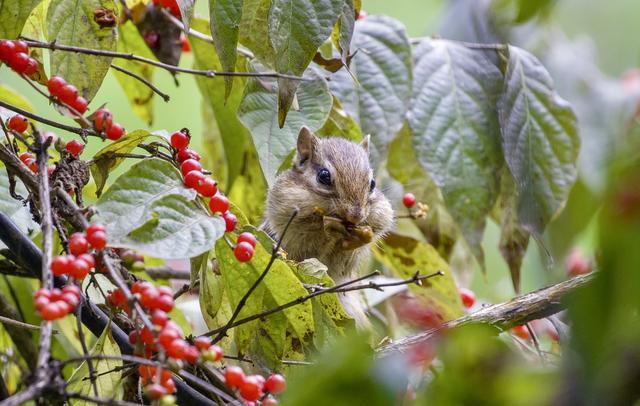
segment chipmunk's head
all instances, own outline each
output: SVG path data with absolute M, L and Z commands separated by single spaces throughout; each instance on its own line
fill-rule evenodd
M 289 214 L 294 206 L 300 210 L 298 221 L 322 222 L 325 233 L 329 236 L 344 240 L 343 249 L 353 249 L 372 241 L 391 227 L 393 216 L 392 208 L 385 196 L 376 186 L 373 171 L 369 162 L 369 136 L 359 143 L 336 137 L 326 138 L 318 138 L 306 127 L 302 127 L 297 142 L 297 152 L 291 169 L 280 176 L 270 192 L 269 210 L 273 213 L 275 208 L 287 208 Z

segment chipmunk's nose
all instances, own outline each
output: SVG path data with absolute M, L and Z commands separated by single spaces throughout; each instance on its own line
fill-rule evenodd
M 349 224 L 352 225 L 358 225 L 363 221 L 362 210 L 360 206 L 358 205 L 354 205 L 346 211 L 345 215 L 343 217 L 344 221 Z

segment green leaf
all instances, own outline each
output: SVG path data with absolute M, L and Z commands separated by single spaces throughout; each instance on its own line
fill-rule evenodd
M 121 87 L 127 97 L 133 108 L 133 112 L 149 125 L 153 120 L 153 97 L 155 93 L 146 85 L 137 79 L 114 69 L 112 70 Z M 117 48 L 119 52 L 129 53 L 151 59 L 155 59 L 154 55 L 149 49 L 133 22 L 128 21 L 124 24 L 119 25 L 118 32 L 118 41 Z M 136 74 L 152 83 L 154 69 L 151 65 L 130 61 L 123 59 L 118 59 L 116 65 Z
M 502 181 L 500 197 L 497 204 L 498 212 L 497 219 L 500 224 L 501 232 L 499 246 L 500 253 L 505 260 L 509 268 L 513 286 L 516 293 L 520 293 L 520 279 L 522 262 L 528 246 L 530 234 L 520 226 L 517 216 L 517 193 L 513 179 L 508 171 L 504 172 Z
M 231 187 L 236 178 L 241 172 L 244 160 L 244 153 L 250 145 L 249 133 L 239 120 L 236 114 L 241 101 L 243 89 L 245 84 L 245 78 L 236 78 L 235 87 L 225 100 L 225 91 L 215 79 L 198 76 L 196 80 L 204 101 L 208 104 L 213 112 L 217 126 L 218 134 L 222 140 L 228 173 L 228 177 L 225 184 L 227 188 Z M 223 70 L 217 55 L 216 48 L 211 44 L 195 37 L 189 36 L 194 56 L 194 67 L 199 69 L 212 70 Z M 208 23 L 200 19 L 194 19 L 192 25 L 194 29 L 202 31 L 208 30 Z M 242 57 L 237 62 L 236 71 L 246 71 L 246 60 Z
M 119 391 L 122 374 L 118 369 L 122 364 L 122 362 L 114 359 L 99 359 L 95 358 L 93 361 L 93 366 L 95 373 L 99 396 L 103 398 L 118 400 L 122 398 L 121 389 Z M 93 388 L 88 379 L 89 375 L 89 368 L 85 360 L 74 371 L 67 384 L 67 389 L 71 393 L 79 393 L 84 395 L 93 396 Z M 110 334 L 110 324 L 103 331 L 93 347 L 89 352 L 92 355 L 98 355 L 119 356 L 120 352 L 119 348 Z M 77 401 L 73 401 L 74 405 L 87 404 L 91 404 L 91 402 Z
M 149 137 L 153 137 L 155 135 L 145 130 L 135 130 L 116 141 L 109 144 L 96 153 L 91 163 L 91 172 L 96 185 L 96 196 L 100 197 L 110 172 L 117 168 L 126 158 L 117 156 L 115 154 L 126 154 L 132 151 L 145 140 Z
M 0 84 L 0 100 L 25 110 L 29 112 L 34 113 L 35 111 L 34 107 L 28 100 L 11 88 L 5 85 Z M 3 113 L 2 117 L 7 118 L 12 116 L 16 113 L 3 109 L 1 110 L 7 113 Z
M 26 234 L 29 234 L 29 231 L 37 229 L 38 225 L 32 220 L 32 216 L 28 207 L 21 202 L 11 197 L 10 190 L 9 178 L 4 166 L 0 164 L 0 212 L 8 216 L 17 225 L 20 230 Z M 27 198 L 28 194 L 23 184 L 18 180 L 16 180 L 16 193 L 22 197 Z M 0 241 L 0 248 L 4 248 L 6 247 L 2 241 Z
M 269 16 L 269 37 L 275 53 L 275 64 L 277 72 L 301 76 L 314 56 L 318 49 L 330 35 L 332 28 L 342 12 L 344 0 L 272 0 Z M 278 79 L 278 125 L 282 128 L 300 81 L 286 79 Z
M 505 159 L 516 183 L 518 194 L 517 211 L 519 220 L 522 227 L 536 237 L 540 237 L 546 225 L 563 207 L 576 177 L 576 162 L 579 146 L 576 117 L 569 104 L 556 93 L 550 75 L 538 60 L 531 54 L 519 48 L 510 46 L 508 63 L 505 75 L 505 90 L 499 101 L 498 108 L 502 133 L 502 143 Z
M 413 284 L 408 287 L 412 293 L 429 304 L 430 309 L 434 311 L 439 320 L 443 322 L 459 317 L 463 314 L 462 303 L 452 275 L 446 262 L 441 258 L 436 250 L 430 245 L 411 238 L 392 233 L 381 241 L 380 245 L 375 247 L 374 252 L 375 257 L 386 266 L 397 276 L 404 279 L 411 278 L 418 270 L 422 276 L 440 271 L 444 272 L 444 276 L 436 276 L 423 281 L 422 287 Z
M 239 318 L 249 316 L 270 308 L 272 304 L 279 305 L 287 303 L 307 294 L 306 290 L 288 265 L 280 259 L 276 259 L 268 273 L 249 298 L 239 315 Z M 257 245 L 252 260 L 247 263 L 239 263 L 234 256 L 233 251 L 224 240 L 219 240 L 216 244 L 216 257 L 224 282 L 225 289 L 228 293 L 231 307 L 235 309 L 242 298 L 266 267 L 272 254 L 264 249 L 261 244 Z M 248 349 L 251 342 L 258 334 L 267 334 L 272 335 L 272 344 L 279 343 L 284 346 L 284 342 L 274 341 L 285 323 L 300 342 L 312 336 L 314 327 L 312 307 L 310 302 L 305 302 L 283 310 L 284 318 L 273 318 L 269 316 L 263 321 L 254 321 L 234 328 L 238 351 L 242 352 Z M 282 353 L 284 348 L 276 352 Z
M 182 178 L 178 170 L 168 162 L 158 159 L 148 159 L 134 165 L 125 173 L 116 179 L 112 186 L 98 200 L 95 207 L 100 221 L 107 226 L 110 242 L 125 238 L 127 234 L 147 221 L 147 214 L 156 201 L 164 197 L 178 195 L 193 200 L 196 196 L 195 191 L 184 186 Z
M 502 159 L 500 148 L 500 130 L 495 108 L 503 80 L 495 51 L 472 49 L 453 42 L 442 40 L 427 40 L 420 43 L 414 51 L 414 95 L 408 119 L 418 160 L 441 190 L 448 210 L 459 225 L 480 264 L 484 265 L 481 243 L 487 215 L 495 203 L 498 194 Z
M 117 42 L 117 32 L 115 27 L 100 27 L 93 15 L 95 11 L 102 8 L 117 15 L 117 9 L 114 0 L 52 0 L 48 10 L 47 18 L 48 26 L 48 39 L 59 44 L 102 50 L 115 51 Z M 69 52 L 50 52 L 51 76 L 56 75 L 64 77 L 66 81 L 77 87 L 79 94 L 90 101 L 100 87 L 108 71 L 112 58 Z
M 275 55 L 269 39 L 269 24 L 268 22 L 271 0 L 244 0 L 243 2 L 240 25 L 239 38 L 240 43 L 252 51 L 260 63 L 266 66 L 273 67 L 274 63 Z
M 179 8 L 182 19 L 183 24 L 186 32 L 189 32 L 190 24 L 194 14 L 194 10 L 195 0 L 175 0 Z
M 371 16 L 356 23 L 352 48 L 359 50 L 351 62 L 351 70 L 357 79 L 359 86 L 344 68 L 331 77 L 330 84 L 332 92 L 340 101 L 347 112 L 359 122 L 363 134 L 370 134 L 372 141 L 372 159 L 377 164 L 383 161 L 389 144 L 403 123 L 411 93 L 411 48 L 403 25 L 398 21 L 389 17 L 379 16 Z
M 190 258 L 190 288 L 192 289 L 196 286 L 195 282 L 198 280 L 199 276 L 202 272 L 206 272 L 208 267 L 209 261 L 209 251 L 206 251 L 200 255 Z
M 242 102 L 239 108 L 238 115 L 241 121 L 250 132 L 260 159 L 260 163 L 265 177 L 269 183 L 273 180 L 281 163 L 295 147 L 298 134 L 301 127 L 305 125 L 314 130 L 320 129 L 328 117 L 332 104 L 332 100 L 326 81 L 313 70 L 308 76 L 311 81 L 301 83 L 297 96 L 299 109 L 291 112 L 287 121 L 282 129 L 278 127 L 277 95 L 275 89 L 256 79 L 252 79 L 248 82 Z
M 323 126 L 315 134 L 319 136 L 339 136 L 356 142 L 362 140 L 362 133 L 359 126 L 351 116 L 347 114 L 336 97 L 333 97 L 332 106 L 327 120 Z
M 164 196 L 153 201 L 146 209 L 144 217 L 145 222 L 125 235 L 118 238 L 108 238 L 111 245 L 133 249 L 150 256 L 165 259 L 177 259 L 194 257 L 208 251 L 216 240 L 223 236 L 225 229 L 224 220 L 218 216 L 212 216 L 202 208 L 184 196 L 175 194 Z
M 240 25 L 242 14 L 243 0 L 209 0 L 210 18 L 211 31 L 214 42 L 223 70 L 232 72 L 235 71 L 237 52 L 236 48 L 238 41 Z M 225 99 L 230 94 L 233 82 L 233 76 L 227 76 L 225 79 Z
M 390 175 L 404 186 L 404 190 L 409 191 L 415 195 L 418 201 L 427 203 L 429 207 L 425 221 L 418 221 L 414 222 L 428 241 L 434 246 L 443 258 L 448 259 L 455 244 L 459 237 L 460 233 L 449 213 L 447 212 L 441 192 L 419 163 L 413 146 L 410 132 L 407 124 L 405 124 L 394 140 L 390 143 L 386 167 Z
M 353 0 L 345 0 L 341 14 L 332 34 L 332 40 L 336 47 L 340 52 L 342 62 L 346 65 L 348 61 L 348 57 L 350 53 L 350 47 L 355 27 L 355 13 Z
M 15 39 L 20 35 L 27 20 L 32 11 L 42 0 L 3 0 L 0 4 L 0 38 L 9 39 Z

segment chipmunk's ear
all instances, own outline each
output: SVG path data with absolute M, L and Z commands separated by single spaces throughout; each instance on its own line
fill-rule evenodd
M 296 165 L 301 165 L 308 161 L 318 158 L 319 150 L 318 148 L 319 144 L 319 140 L 309 128 L 304 125 L 300 130 L 297 141 L 297 154 Z
M 368 156 L 369 154 L 369 153 L 370 147 L 369 149 L 370 143 L 370 136 L 368 133 L 359 144 L 366 152 Z

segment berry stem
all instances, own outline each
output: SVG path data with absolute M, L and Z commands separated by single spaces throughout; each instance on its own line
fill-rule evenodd
M 170 96 L 160 90 L 154 85 L 149 81 L 133 72 L 130 71 L 117 65 L 111 64 L 111 67 L 117 71 L 132 77 L 136 79 L 151 89 L 155 93 L 159 95 L 165 102 L 169 102 Z

